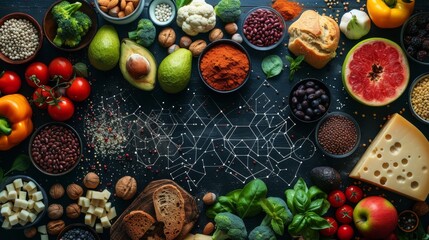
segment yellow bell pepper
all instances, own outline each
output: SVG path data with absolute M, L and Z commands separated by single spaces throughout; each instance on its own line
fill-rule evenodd
M 33 130 L 33 124 L 31 119 L 32 115 L 32 109 L 27 99 L 23 95 L 19 94 L 9 94 L 11 95 L 6 95 L 0 98 L 0 150 L 2 151 L 7 150 L 19 144 L 30 135 Z
M 376 26 L 380 28 L 393 28 L 400 27 L 409 17 L 412 13 L 414 8 L 415 0 L 367 0 L 367 7 L 369 15 L 371 19 Z

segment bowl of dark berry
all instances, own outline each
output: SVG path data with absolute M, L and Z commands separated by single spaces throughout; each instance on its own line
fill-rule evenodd
M 36 168 L 43 173 L 52 176 L 60 176 L 70 172 L 77 166 L 81 158 L 82 152 L 82 142 L 76 130 L 69 125 L 61 122 L 51 122 L 43 125 L 34 132 L 30 139 L 29 150 L 31 161 Z
M 421 12 L 413 15 L 406 21 L 402 27 L 401 32 L 401 45 L 408 57 L 417 62 L 425 65 L 429 65 L 429 12 Z
M 57 237 L 57 240 L 74 240 L 78 239 L 93 240 L 100 240 L 100 238 L 94 229 L 87 225 L 79 223 L 75 223 L 67 226 L 61 231 Z
M 401 212 L 398 217 L 398 228 L 405 232 L 411 232 L 417 229 L 417 228 L 419 224 L 419 218 L 417 214 L 413 211 L 409 210 L 405 210 Z
M 43 41 L 43 33 L 40 24 L 33 17 L 28 14 L 19 12 L 15 12 L 4 16 L 0 19 L 0 36 L 2 36 L 0 43 L 0 59 L 9 64 L 24 64 L 34 59 L 41 48 Z
M 317 121 L 323 117 L 327 112 L 329 108 L 330 104 L 330 92 L 328 88 L 324 83 L 317 79 L 304 79 L 294 85 L 291 90 L 289 97 L 289 105 L 293 116 L 302 122 L 309 123 Z
M 242 26 L 243 38 L 247 45 L 257 50 L 264 51 L 270 50 L 276 47 L 282 43 L 284 39 L 286 34 L 286 25 L 283 18 L 279 12 L 272 8 L 268 7 L 258 7 L 251 9 L 245 17 Z
M 353 117 L 348 114 L 341 112 L 331 112 L 322 118 L 319 122 L 316 127 L 315 134 L 316 144 L 321 151 L 326 155 L 333 158 L 343 158 L 351 155 L 357 148 L 359 144 L 361 136 L 360 129 L 359 125 Z

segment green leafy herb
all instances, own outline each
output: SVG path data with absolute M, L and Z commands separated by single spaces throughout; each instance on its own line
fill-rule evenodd
M 76 74 L 76 76 L 81 77 L 88 78 L 89 74 L 88 76 L 88 68 L 86 64 L 81 62 L 75 63 L 73 67 Z
M 260 205 L 260 201 L 266 197 L 267 191 L 267 187 L 265 183 L 259 179 L 254 179 L 244 186 L 244 187 L 240 193 L 239 198 L 237 204 L 237 211 L 238 215 L 242 218 L 255 216 L 260 213 L 262 209 Z
M 19 154 L 12 164 L 12 166 L 6 173 L 1 167 L 0 170 L 0 182 L 3 182 L 8 175 L 10 173 L 14 171 L 25 171 L 31 166 L 31 162 L 29 156 L 23 154 Z
M 176 6 L 178 10 L 179 8 L 184 6 L 190 3 L 192 1 L 190 0 L 176 0 Z
M 276 234 L 280 235 L 284 235 L 284 226 L 290 223 L 292 219 L 292 214 L 288 208 L 287 205 L 283 199 L 276 197 L 268 197 L 267 199 L 263 199 L 260 204 L 263 210 L 266 214 L 260 226 L 270 226 Z
M 294 59 L 293 57 L 286 55 L 286 60 L 290 63 L 290 67 L 289 80 L 292 81 L 293 81 L 294 75 L 298 70 L 300 67 L 300 65 L 304 59 L 304 55 L 301 55 L 297 57 Z
M 279 56 L 275 55 L 269 55 L 262 60 L 262 69 L 265 74 L 266 74 L 267 78 L 275 77 L 276 76 L 280 74 L 283 69 L 283 62 L 281 58 Z
M 213 218 L 218 214 L 224 212 L 228 212 L 232 213 L 236 212 L 235 201 L 234 203 L 233 199 L 226 196 L 220 196 L 215 204 L 208 209 L 207 208 L 206 214 L 208 217 Z

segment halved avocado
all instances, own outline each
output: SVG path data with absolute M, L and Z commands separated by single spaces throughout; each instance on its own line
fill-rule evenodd
M 146 91 L 150 91 L 154 89 L 156 80 L 157 72 L 157 64 L 155 59 L 151 52 L 147 49 L 133 41 L 125 38 L 121 43 L 121 53 L 119 61 L 119 65 L 123 76 L 129 83 L 138 88 Z M 137 54 L 142 56 L 148 61 L 150 70 L 147 74 L 136 77 L 129 73 L 127 66 L 127 62 L 132 54 Z

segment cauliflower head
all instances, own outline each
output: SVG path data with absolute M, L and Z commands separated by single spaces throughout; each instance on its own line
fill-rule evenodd
M 199 33 L 204 33 L 209 31 L 215 27 L 216 23 L 216 15 L 213 6 L 205 2 L 205 0 L 193 0 L 191 3 L 182 7 L 178 9 L 176 21 L 179 27 L 181 27 L 183 31 L 187 34 L 191 36 L 195 36 Z

